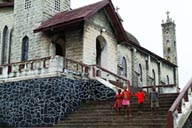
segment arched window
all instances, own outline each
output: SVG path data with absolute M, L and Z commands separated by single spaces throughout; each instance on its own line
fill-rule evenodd
M 156 77 L 154 69 L 152 71 L 152 76 L 153 74 L 152 78 L 153 76 L 152 85 L 154 85 L 156 84 Z
M 143 80 L 142 67 L 140 63 L 139 66 L 139 82 L 141 82 L 142 84 Z
M 6 64 L 7 60 L 7 54 L 8 40 L 8 28 L 9 27 L 5 26 L 3 31 L 3 35 L 2 46 L 2 56 L 1 60 L 2 64 Z
M 167 74 L 167 84 L 170 84 L 169 77 Z
M 98 39 L 96 39 L 96 64 L 100 66 L 101 64 L 101 51 L 102 53 L 101 45 Z
M 126 77 L 127 77 L 127 63 L 125 57 L 123 57 L 122 60 L 122 75 Z
M 29 38 L 26 36 L 25 36 L 22 41 L 22 54 L 21 61 L 27 61 L 28 59 L 28 52 Z
M 167 60 L 170 61 L 170 57 L 168 55 Z

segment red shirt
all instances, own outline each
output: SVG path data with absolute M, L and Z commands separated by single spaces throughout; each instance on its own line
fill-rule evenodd
M 135 95 L 138 99 L 138 103 L 143 103 L 144 101 L 145 94 L 142 90 L 142 92 L 139 92 L 135 93 Z
M 131 91 L 125 90 L 127 91 L 123 91 L 122 94 L 123 99 L 131 100 L 130 99 L 131 93 L 129 92 Z

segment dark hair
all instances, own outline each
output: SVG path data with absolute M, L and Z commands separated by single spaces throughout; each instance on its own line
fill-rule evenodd
M 153 85 L 152 90 L 155 91 L 156 89 L 155 85 L 154 87 Z
M 121 89 L 118 89 L 118 93 L 120 94 L 121 93 Z

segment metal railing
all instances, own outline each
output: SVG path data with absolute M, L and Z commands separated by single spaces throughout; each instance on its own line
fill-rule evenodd
M 3 65 L 0 65 L 0 79 L 16 78 L 22 76 L 22 77 L 27 76 L 34 76 L 38 74 L 39 75 L 45 75 L 51 73 L 59 72 L 62 73 L 64 72 L 70 74 L 70 73 L 81 76 L 88 76 L 89 68 L 89 66 L 80 62 L 74 61 L 75 60 L 65 58 L 61 56 L 53 56 L 51 57 L 47 57 L 30 60 L 21 62 L 11 63 Z
M 92 66 L 92 76 L 95 77 L 100 77 L 107 80 L 111 83 L 121 88 L 123 88 L 124 83 L 125 84 L 128 85 L 128 88 L 131 89 L 130 81 L 126 78 L 122 76 L 116 74 L 104 68 L 97 65 L 90 65 L 91 68 Z
M 166 128 L 174 128 L 174 119 L 175 117 L 173 115 L 177 109 L 178 113 L 182 113 L 182 104 L 183 98 L 185 102 L 188 102 L 189 101 L 188 96 L 188 92 L 191 91 L 192 91 L 192 79 L 190 79 L 188 83 L 186 85 L 182 90 L 172 105 L 168 111 L 167 119 L 167 123 Z
M 64 69 L 70 70 L 75 72 L 78 73 L 84 73 L 88 75 L 89 66 L 80 62 L 72 60 L 73 59 L 63 58 L 64 60 L 64 64 L 63 62 L 64 66 Z
M 0 75 L 4 75 L 7 76 L 11 73 L 17 72 L 21 72 L 25 70 L 32 70 L 42 68 L 48 68 L 49 64 L 49 62 L 47 61 L 49 61 L 51 57 L 43 57 L 45 58 L 40 58 L 32 60 L 25 61 L 21 62 L 12 63 L 1 65 L 0 66 Z
M 173 89 L 175 93 L 178 92 L 178 89 L 176 84 L 170 84 L 168 85 L 157 85 L 145 86 L 141 87 L 148 93 L 151 91 L 154 86 L 157 88 L 158 93 L 165 93 L 164 90 L 165 89 L 170 88 L 172 91 Z M 174 89 L 174 88 L 175 88 L 176 89 Z

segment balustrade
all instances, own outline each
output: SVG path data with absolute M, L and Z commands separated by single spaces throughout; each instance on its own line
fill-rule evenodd
M 58 72 L 62 73 L 66 73 L 63 71 L 67 71 L 67 73 L 72 73 L 79 74 L 80 76 L 84 75 L 88 75 L 89 66 L 79 62 L 71 60 L 71 59 L 64 58 L 60 56 L 55 56 L 51 57 L 48 57 L 31 60 L 22 62 L 6 64 L 7 65 L 0 65 L 0 79 L 4 79 L 22 77 L 27 77 L 53 73 L 58 73 Z

